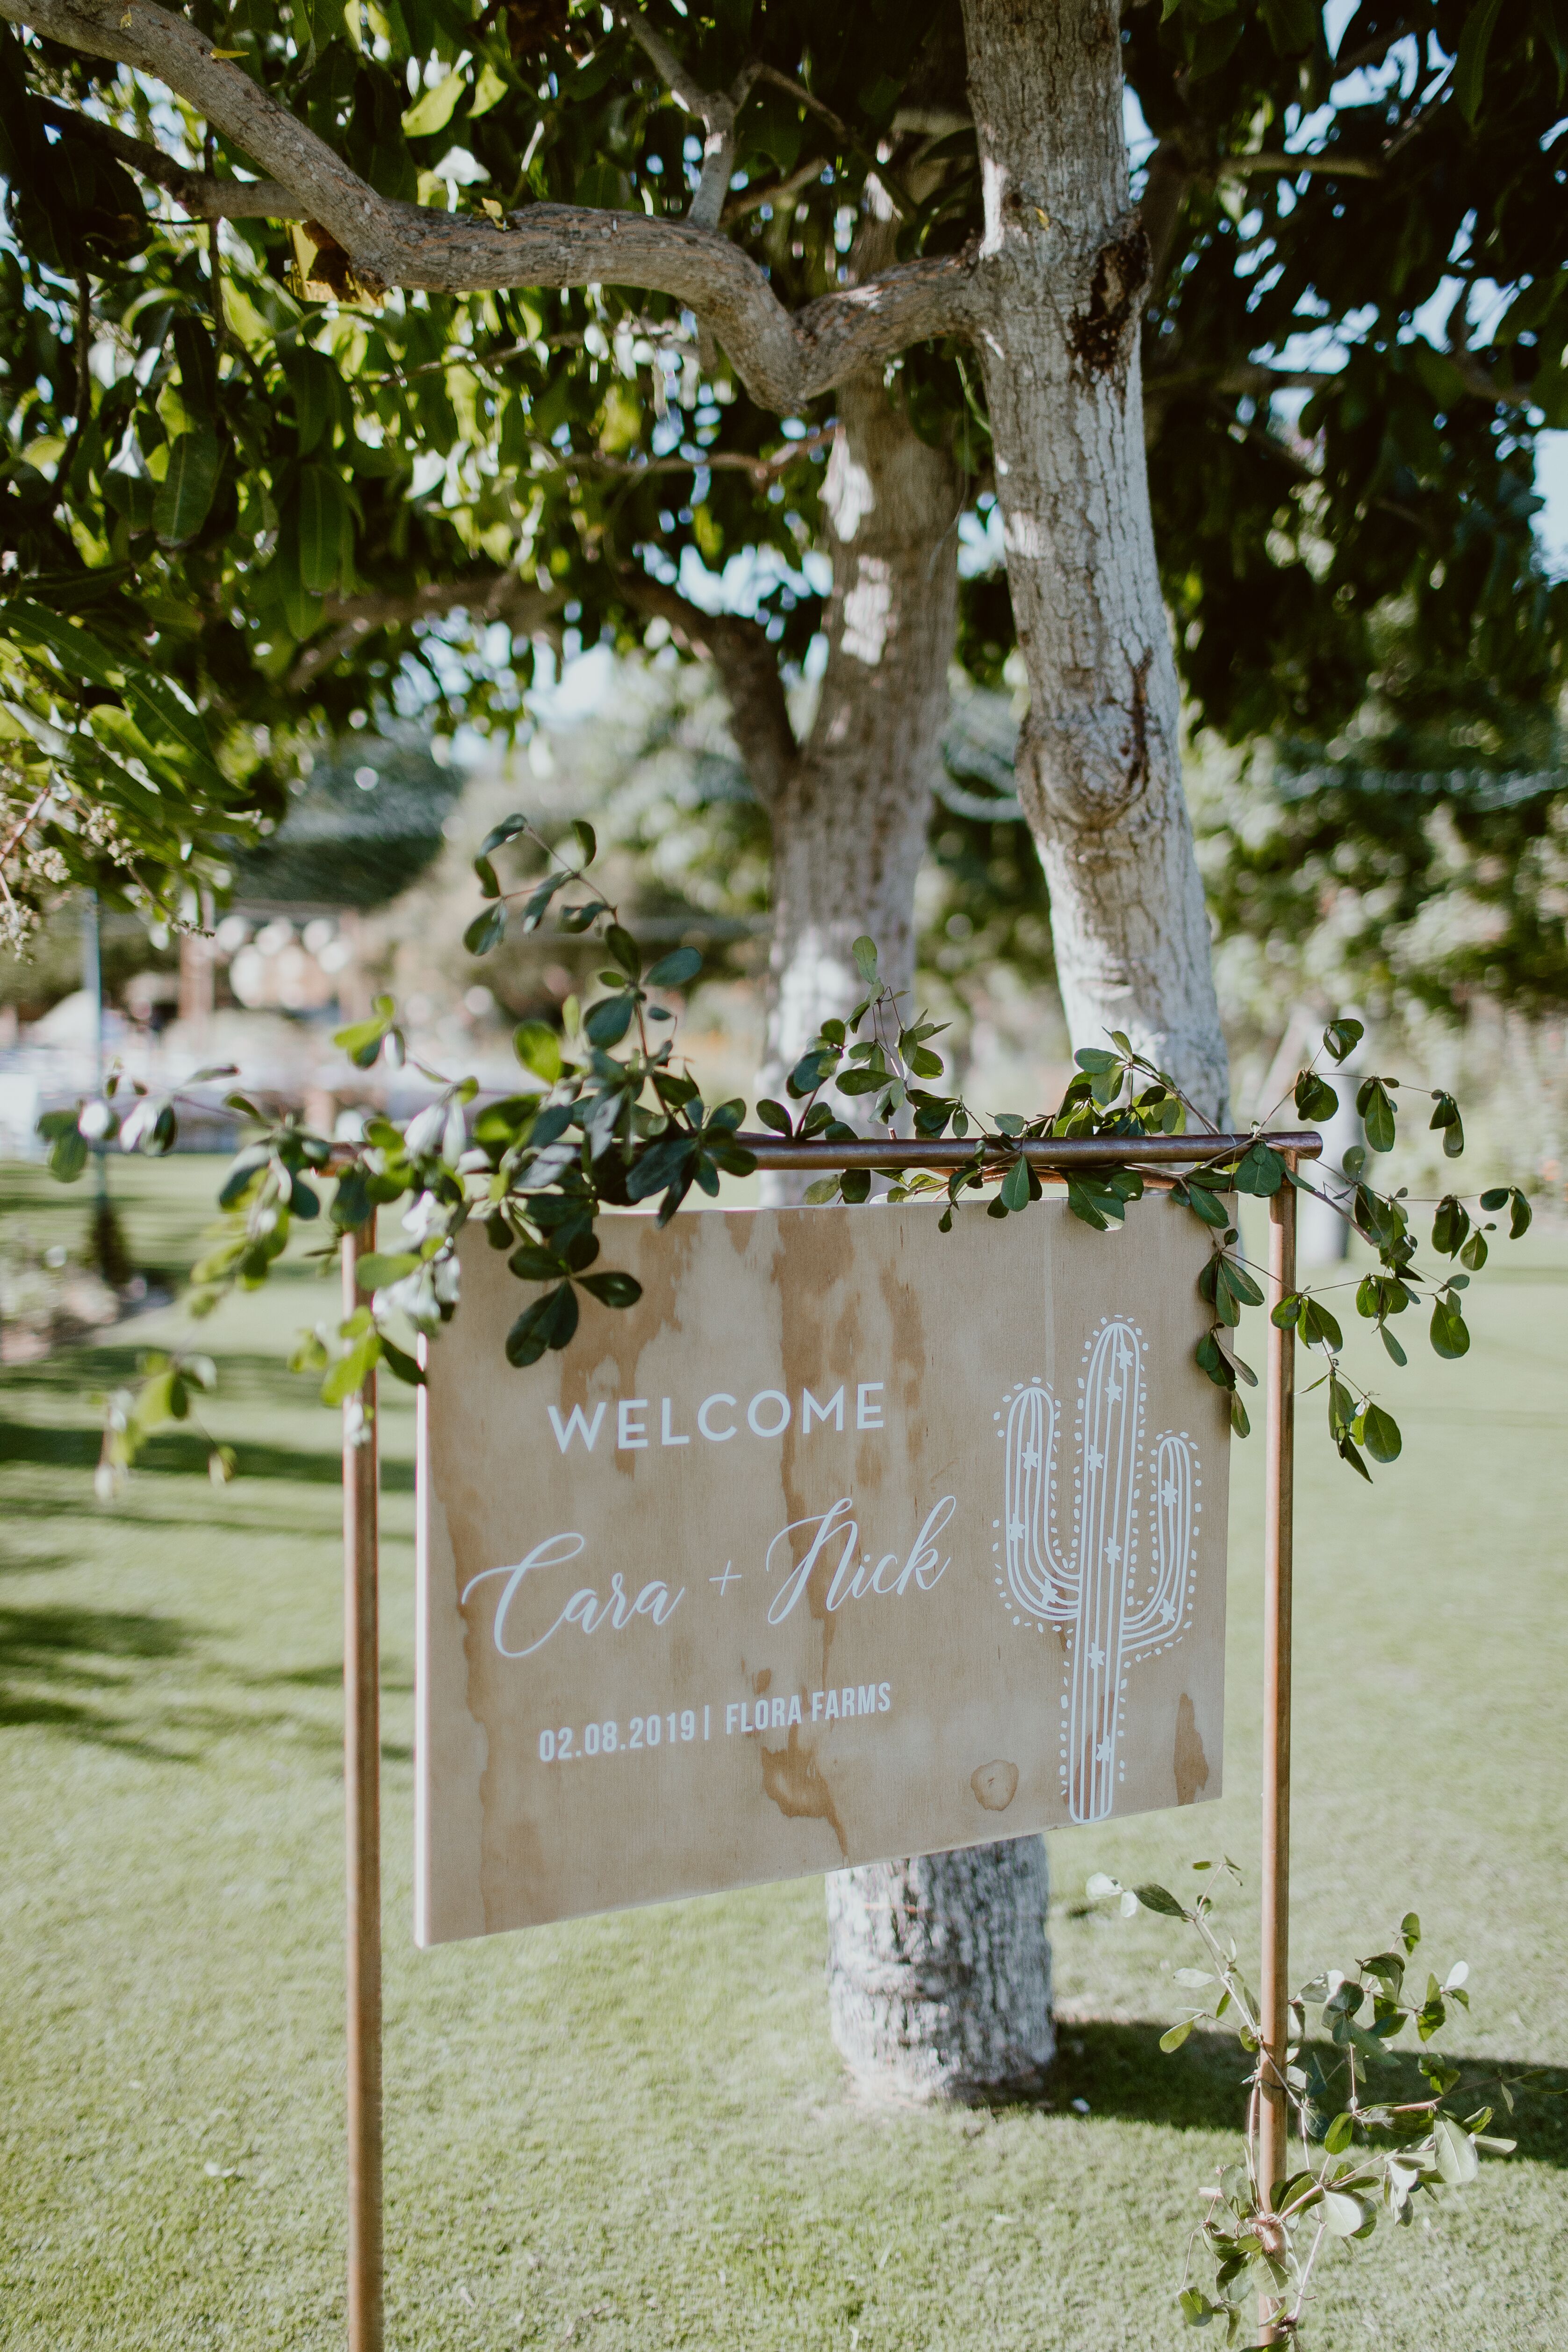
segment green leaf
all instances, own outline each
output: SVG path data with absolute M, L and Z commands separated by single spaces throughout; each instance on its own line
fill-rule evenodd
M 336 587 L 352 568 L 353 526 L 346 491 L 338 474 L 324 463 L 311 462 L 301 467 L 296 498 L 300 581 L 307 593 L 322 594 Z
M 1323 2217 L 1329 2234 L 1347 2239 L 1356 2234 L 1368 2218 L 1368 2209 L 1353 2195 L 1342 2190 L 1329 2189 L 1324 2191 L 1322 2200 Z
M 153 528 L 162 545 L 172 548 L 184 545 L 195 539 L 206 520 L 215 494 L 223 454 L 216 434 L 209 425 L 179 433 L 170 446 L 168 469 L 153 502 Z
M 1485 1266 L 1489 1254 L 1489 1245 L 1482 1232 L 1478 1230 L 1472 1233 L 1459 1253 L 1461 1264 L 1473 1272 L 1478 1272 Z
M 1352 2143 L 1354 2128 L 1354 2116 L 1347 2110 L 1335 2116 L 1324 2137 L 1324 2147 L 1329 2154 L 1337 2155 L 1342 2153 Z
M 1361 1416 L 1361 1438 L 1373 1460 L 1385 1465 L 1398 1458 L 1402 1446 L 1401 1432 L 1392 1416 L 1377 1405 L 1368 1402 Z
M 1458 1360 L 1469 1350 L 1470 1337 L 1457 1300 L 1439 1297 L 1434 1303 L 1430 1328 L 1431 1345 L 1439 1356 L 1447 1360 Z
M 404 111 L 401 119 L 404 133 L 412 138 L 424 138 L 432 136 L 446 127 L 467 85 L 465 73 L 454 69 Z
M 500 897 L 500 884 L 489 856 L 481 854 L 473 862 L 473 870 L 480 884 L 481 895 L 486 900 L 493 900 Z
M 1393 1101 L 1382 1079 L 1374 1076 L 1363 1082 L 1356 1097 L 1356 1107 L 1364 1125 L 1369 1146 L 1380 1153 L 1392 1150 L 1395 1139 L 1395 1115 Z
M 597 854 L 596 835 L 594 827 L 584 818 L 573 819 L 572 829 L 578 847 L 580 865 L 584 869 L 594 863 Z
M 388 1286 L 416 1270 L 421 1261 L 416 1252 L 368 1253 L 358 1261 L 355 1276 L 361 1291 L 371 1292 Z
M 1300 1328 L 1303 1339 L 1309 1344 L 1326 1345 L 1336 1352 L 1343 1348 L 1343 1334 L 1337 1318 L 1317 1300 L 1310 1298 L 1304 1302 Z
M 564 1278 L 568 1270 L 555 1252 L 531 1244 L 523 1244 L 513 1251 L 508 1261 L 509 1271 L 518 1279 L 539 1282 L 559 1282 Z
M 839 1194 L 839 1178 L 837 1174 L 816 1180 L 806 1187 L 804 1196 L 805 1203 L 812 1205 L 825 1205 L 834 1201 Z
M 506 908 L 499 903 L 488 908 L 467 927 L 463 935 L 463 945 L 468 953 L 477 958 L 489 953 L 501 940 L 506 928 Z
M 1454 94 L 1462 113 L 1472 125 L 1476 121 L 1483 92 L 1486 61 L 1491 37 L 1500 11 L 1501 0 L 1479 0 L 1479 5 L 1471 5 L 1466 13 L 1458 47 L 1453 84 Z
M 702 958 L 698 950 L 689 947 L 680 947 L 663 956 L 645 973 L 646 985 L 665 989 L 684 989 L 701 969 Z
M 786 1092 L 793 1099 L 801 1099 L 813 1093 L 831 1076 L 837 1057 L 832 1054 L 817 1048 L 802 1055 L 791 1072 L 786 1083 Z
M 634 1306 L 642 1295 L 642 1286 L 630 1275 L 615 1269 L 584 1275 L 581 1278 L 581 1286 L 608 1307 L 622 1309 Z
M 879 986 L 878 950 L 875 943 L 868 935 L 862 935 L 852 942 L 851 950 L 860 979 L 868 990 Z
M 785 1107 L 770 1098 L 764 1098 L 757 1103 L 757 1115 L 765 1126 L 787 1137 L 793 1133 L 793 1127 L 789 1112 Z
M 506 1336 L 505 1351 L 509 1362 L 520 1369 L 537 1361 L 548 1349 L 563 1349 L 575 1334 L 580 1312 L 574 1286 L 569 1281 L 535 1301 L 516 1318 Z
M 1190 2018 L 1172 2027 L 1160 2036 L 1159 2046 L 1162 2052 L 1170 2053 L 1180 2048 L 1190 2036 L 1195 2021 Z
M 1434 2124 L 1434 2145 L 1436 2166 L 1445 2182 L 1456 2188 L 1474 2181 L 1479 2172 L 1479 2161 L 1471 2136 L 1450 2116 L 1439 2115 Z
M 1029 1171 L 1026 1160 L 1021 1153 L 1010 1165 L 1003 1178 L 1000 1189 L 1000 1198 L 1009 1212 L 1019 1212 L 1027 1207 L 1030 1198 Z
M 1172 1188 L 1179 1204 L 1187 1207 L 1205 1224 L 1215 1230 L 1224 1230 L 1230 1223 L 1229 1210 L 1222 1197 L 1211 1187 L 1194 1181 L 1183 1180 Z
M 1282 1157 L 1260 1140 L 1256 1140 L 1237 1163 L 1234 1180 L 1237 1191 L 1254 1196 L 1268 1197 L 1278 1192 L 1285 1180 L 1286 1164 Z
M 1529 1230 L 1532 1218 L 1531 1205 L 1523 1192 L 1516 1187 L 1510 1189 L 1510 1238 L 1521 1238 Z
M 1170 1892 L 1154 1882 L 1137 1886 L 1133 1891 L 1140 1904 L 1145 1908 L 1163 1916 L 1184 1919 L 1187 1916 L 1184 1906 Z
M 1363 1024 L 1352 1018 L 1340 1018 L 1331 1022 L 1323 1033 L 1323 1046 L 1337 1065 L 1341 1064 L 1364 1035 Z
M 1223 2306 L 1215 2305 L 1197 2287 L 1189 2287 L 1182 2292 L 1179 2297 L 1179 2306 L 1188 2323 L 1194 2326 L 1205 2326 L 1213 2317 L 1222 2315 Z
M 89 1146 L 79 1131 L 73 1116 L 68 1129 L 58 1135 L 51 1146 L 49 1156 L 50 1172 L 60 1181 L 69 1183 L 78 1180 L 87 1165 L 89 1155 Z
M 1451 1256 L 1458 1252 L 1469 1229 L 1470 1222 L 1468 1213 L 1456 1196 L 1447 1195 L 1439 1202 L 1434 1218 L 1431 1238 L 1433 1247 Z
M 1463 1125 L 1458 1106 L 1452 1095 L 1434 1089 L 1435 1108 L 1429 1125 L 1430 1130 L 1443 1130 L 1445 1155 L 1450 1157 L 1461 1157 L 1464 1148 Z
M 1394 1362 L 1402 1368 L 1407 1366 L 1408 1360 L 1407 1354 L 1399 1341 L 1384 1324 L 1379 1324 L 1379 1336 L 1386 1351 Z
M 481 855 L 488 857 L 528 828 L 528 820 L 522 813 L 512 813 L 488 832 L 481 845 Z
M 641 954 L 635 939 L 619 923 L 612 922 L 607 928 L 605 936 L 606 945 L 616 964 L 635 982 L 641 974 Z
M 1340 1097 L 1334 1088 L 1320 1076 L 1309 1070 L 1303 1070 L 1296 1081 L 1294 1097 L 1296 1109 L 1302 1118 L 1314 1121 L 1331 1118 L 1340 1108 Z
M 548 1024 L 534 1019 L 520 1023 L 513 1034 L 513 1050 L 521 1065 L 531 1071 L 549 1087 L 559 1081 L 563 1066 L 561 1038 Z
M 382 1360 L 397 1379 L 407 1386 L 420 1387 L 426 1386 L 426 1376 L 416 1359 L 382 1335 Z
M 637 1160 L 626 1181 L 626 1192 L 630 1202 L 650 1197 L 688 1176 L 698 1148 L 696 1139 L 681 1131 L 660 1138 Z
M 1263 1304 L 1263 1292 L 1245 1267 L 1230 1256 L 1223 1256 L 1217 1261 L 1216 1280 L 1224 1285 L 1240 1304 L 1255 1307 Z
M 383 1350 L 380 1334 L 373 1328 L 365 1332 L 331 1367 L 323 1381 L 321 1392 L 323 1403 L 330 1405 L 341 1404 L 361 1389 L 378 1360 Z
M 605 1051 L 624 1037 L 631 1024 L 636 1008 L 634 1000 L 629 993 L 622 993 L 601 1000 L 592 1007 L 584 1017 L 584 1029 L 590 1043 Z

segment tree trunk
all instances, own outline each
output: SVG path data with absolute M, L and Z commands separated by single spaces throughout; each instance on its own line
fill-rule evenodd
M 986 384 L 1017 640 L 1027 666 L 1032 704 L 1019 750 L 1019 787 L 1048 882 L 1058 982 L 1074 1045 L 1098 1044 L 1114 1027 L 1173 1074 L 1202 1110 L 1224 1123 L 1228 1070 L 1210 967 L 1210 934 L 1181 781 L 1177 677 L 1156 568 L 1143 441 L 1139 335 L 1149 271 L 1148 238 L 1129 202 L 1118 10 L 1111 0 L 964 0 L 971 92 L 981 160 L 990 307 L 975 335 Z
M 856 2079 L 876 2095 L 902 2099 L 973 2101 L 1036 2088 L 1055 2054 L 1049 1947 L 1045 1929 L 1048 1886 L 1044 1840 L 1032 1836 L 919 1859 L 843 1870 L 827 1877 L 830 2021 L 835 2041 Z
M 824 494 L 834 549 L 834 582 L 825 622 L 829 655 L 809 741 L 771 797 L 774 922 L 765 1092 L 777 1092 L 826 1017 L 843 1017 L 864 992 L 850 948 L 862 932 L 877 940 L 882 971 L 895 989 L 910 990 L 914 979 L 914 896 L 946 719 L 956 629 L 958 476 L 949 456 L 921 442 L 874 373 L 846 385 Z M 1052 2056 L 1044 1845 L 1037 1838 L 834 1874 L 827 1880 L 829 2012 L 835 2039 L 852 2073 L 879 2096 L 964 2097 L 1033 2082 Z M 800 1196 L 805 1179 L 766 1179 L 763 1197 L 777 1204 Z
M 824 623 L 829 652 L 810 739 L 772 800 L 773 926 L 768 1036 L 763 1091 L 781 1094 L 789 1071 L 827 1017 L 842 1017 L 864 993 L 850 949 L 863 932 L 877 940 L 881 970 L 895 989 L 910 989 L 914 971 L 914 897 L 947 714 L 957 614 L 956 523 L 962 489 L 950 455 L 921 442 L 874 373 L 845 385 L 823 494 L 833 546 L 834 580 Z

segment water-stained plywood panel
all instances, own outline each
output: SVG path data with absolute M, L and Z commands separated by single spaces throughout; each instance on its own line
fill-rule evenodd
M 527 1297 L 477 1232 L 462 1242 L 462 1311 L 432 1348 L 421 1404 L 416 1929 L 424 1943 L 1215 1797 L 1220 1788 L 1227 1439 L 1226 1402 L 1192 1361 L 1205 1315 L 1194 1286 L 1209 1245 L 1196 1220 L 1154 1199 L 1102 1235 L 1050 1202 L 1001 1223 L 967 1209 L 944 1237 L 930 1206 L 684 1213 L 661 1233 L 647 1217 L 605 1218 L 603 1262 L 637 1275 L 644 1297 L 627 1312 L 586 1311 L 572 1348 L 521 1372 L 505 1366 L 503 1334 Z

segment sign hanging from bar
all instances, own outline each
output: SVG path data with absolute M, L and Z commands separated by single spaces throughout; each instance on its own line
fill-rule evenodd
M 461 1243 L 462 1313 L 432 1347 L 420 1406 L 416 1929 L 423 1944 L 1213 1798 L 1220 1792 L 1228 1433 L 1226 1400 L 1193 1362 L 1206 1315 L 1194 1286 L 1210 1245 L 1195 1219 L 1157 1198 L 1100 1234 L 1052 1201 L 1002 1222 L 963 1209 L 945 1237 L 930 1205 L 680 1213 L 663 1232 L 644 1215 L 604 1218 L 605 1256 L 643 1285 L 636 1307 L 587 1313 L 570 1349 L 521 1372 L 505 1366 L 503 1336 L 526 1296 L 476 1230 Z

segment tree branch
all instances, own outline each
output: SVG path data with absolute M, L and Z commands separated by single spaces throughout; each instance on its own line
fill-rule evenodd
M 617 575 L 627 598 L 649 614 L 667 620 L 676 641 L 695 654 L 713 661 L 730 705 L 730 728 L 755 794 L 765 808 L 777 803 L 799 757 L 775 651 L 760 624 L 740 615 L 707 614 L 669 583 L 660 582 L 644 571 L 622 568 Z
M 718 227 L 733 167 L 735 121 L 762 68 L 753 62 L 743 67 L 726 94 L 704 90 L 687 72 L 678 54 L 641 11 L 622 0 L 606 0 L 609 13 L 640 45 L 682 108 L 703 121 L 706 134 L 702 172 L 686 216 L 690 226 L 711 229 Z
M 1294 176 L 1303 173 L 1337 177 L 1383 178 L 1384 162 L 1376 157 L 1336 154 L 1331 152 L 1293 153 L 1280 150 L 1225 154 L 1215 159 L 1210 170 L 1215 178 L 1251 178 L 1260 176 Z
M 215 176 L 185 167 L 152 142 L 134 138 L 108 124 L 47 100 L 43 101 L 44 119 L 85 142 L 110 154 L 175 197 L 194 217 L 209 220 L 249 218 L 304 219 L 308 208 L 276 181 L 244 182 Z
M 1183 204 L 1194 174 L 1182 141 L 1169 138 L 1160 141 L 1149 163 L 1144 186 L 1138 206 L 1150 248 L 1150 300 L 1157 300 L 1165 279 Z
M 541 591 L 511 571 L 448 582 L 428 583 L 404 595 L 373 595 L 324 599 L 323 619 L 336 625 L 330 635 L 304 646 L 289 675 L 287 688 L 294 692 L 305 688 L 367 635 L 380 629 L 407 626 L 464 610 L 477 624 L 504 620 L 516 634 L 533 635 L 558 613 L 566 599 L 566 591 Z
M 787 414 L 865 368 L 932 336 L 966 331 L 976 311 L 976 256 L 970 251 L 894 267 L 865 285 L 842 288 L 792 315 L 780 304 L 761 268 L 718 232 L 643 215 L 540 204 L 510 216 L 505 226 L 384 198 L 353 173 L 338 154 L 184 18 L 149 0 L 0 0 L 0 16 L 79 51 L 113 59 L 161 79 L 285 190 L 343 249 L 360 283 L 372 289 L 394 285 L 447 292 L 595 284 L 630 285 L 665 294 L 693 311 L 724 346 L 754 401 Z
M 773 206 L 775 212 L 819 177 L 827 160 L 820 154 L 810 158 L 788 175 L 770 184 L 748 187 L 738 192 L 730 198 L 723 210 L 721 224 L 727 226 L 763 206 Z

